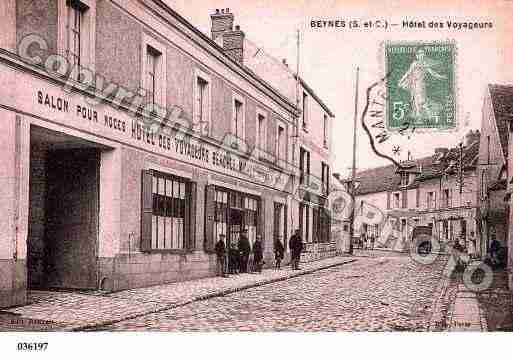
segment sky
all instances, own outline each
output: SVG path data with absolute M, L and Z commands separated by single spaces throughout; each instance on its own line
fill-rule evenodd
M 285 58 L 291 68 L 296 69 L 296 29 L 301 31 L 300 74 L 334 113 L 336 117 L 333 127 L 333 150 L 334 154 L 333 171 L 348 175 L 352 162 L 352 138 L 354 110 L 356 67 L 360 68 L 358 112 L 360 116 L 365 100 L 365 89 L 383 75 L 383 59 L 379 56 L 382 41 L 408 41 L 455 40 L 457 47 L 456 72 L 458 129 L 449 133 L 435 133 L 417 134 L 411 148 L 413 158 L 431 155 L 435 147 L 452 147 L 460 142 L 469 129 L 479 129 L 481 125 L 481 108 L 488 83 L 513 84 L 513 1 L 463 1 L 447 0 L 413 1 L 389 0 L 385 1 L 345 0 L 302 1 L 272 0 L 237 1 L 226 0 L 164 0 L 174 9 L 201 31 L 210 36 L 210 14 L 219 8 L 229 8 L 235 17 L 235 24 L 240 25 L 247 38 L 264 48 L 266 52 L 280 59 Z M 402 25 L 389 29 L 311 28 L 311 20 L 350 20 L 367 21 L 384 20 Z M 369 142 L 360 125 L 357 129 L 357 170 L 390 164 L 372 152 Z M 428 22 L 492 22 L 492 29 L 442 29 L 402 28 L 403 21 Z

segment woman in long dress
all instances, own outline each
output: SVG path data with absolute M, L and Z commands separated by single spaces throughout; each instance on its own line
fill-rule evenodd
M 399 81 L 398 86 L 410 92 L 413 115 L 416 119 L 421 119 L 423 111 L 427 110 L 428 100 L 426 90 L 426 77 L 428 73 L 435 78 L 440 79 L 446 79 L 446 77 L 436 72 L 433 68 L 438 63 L 425 57 L 425 53 L 422 48 L 417 50 L 416 55 L 416 59 L 411 63 L 409 68 Z

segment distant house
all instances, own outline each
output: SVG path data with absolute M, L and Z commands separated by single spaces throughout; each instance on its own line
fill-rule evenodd
M 511 147 L 513 143 L 509 140 L 511 128 L 510 122 L 513 118 L 513 86 L 495 85 L 489 85 L 485 94 L 482 111 L 481 140 L 479 156 L 477 201 L 480 208 L 481 253 L 486 254 L 488 250 L 490 241 L 495 237 L 502 245 L 510 248 L 509 252 L 510 264 L 512 244 L 507 242 L 511 239 L 511 226 L 509 221 L 511 201 L 511 184 L 509 179 L 513 171 L 512 164 L 507 155 L 513 151 Z
M 476 172 L 480 131 L 468 131 L 464 143 L 453 148 L 437 148 L 432 156 L 403 162 L 401 168 L 391 165 L 369 169 L 357 173 L 356 180 L 357 187 L 355 200 L 357 214 L 363 215 L 370 208 L 380 211 L 386 222 L 377 223 L 364 220 L 360 228 L 355 228 L 355 238 L 365 233 L 367 238 L 373 235 L 381 244 L 385 242 L 381 236 L 385 223 L 393 227 L 401 242 L 405 245 L 411 240 L 411 231 L 417 225 L 431 226 L 435 237 L 439 239 L 443 250 L 446 244 L 459 242 L 465 247 L 471 232 L 477 233 Z

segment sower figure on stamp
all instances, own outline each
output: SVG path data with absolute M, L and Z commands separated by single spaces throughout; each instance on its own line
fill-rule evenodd
M 247 233 L 248 233 L 247 229 L 243 229 L 241 234 L 239 238 L 238 248 L 240 253 L 240 272 L 247 272 L 247 271 L 249 256 L 251 249 L 248 237 L 247 238 Z
M 225 235 L 220 233 L 219 238 L 215 246 L 216 257 L 217 259 L 217 275 L 220 276 L 226 276 L 225 271 L 225 260 L 226 252 L 225 239 Z
M 445 76 L 438 73 L 433 68 L 437 63 L 430 59 L 426 58 L 424 50 L 421 48 L 416 51 L 416 59 L 410 64 L 409 68 L 399 81 L 398 86 L 410 92 L 413 117 L 420 122 L 426 113 L 429 117 L 431 110 L 426 88 L 427 84 L 426 79 L 428 73 L 434 78 L 441 80 L 446 78 Z
M 293 270 L 299 270 L 299 264 L 302 248 L 303 250 L 303 243 L 302 239 L 300 235 L 300 230 L 296 228 L 294 235 L 292 235 L 289 242 L 289 246 L 291 253 L 291 265 Z

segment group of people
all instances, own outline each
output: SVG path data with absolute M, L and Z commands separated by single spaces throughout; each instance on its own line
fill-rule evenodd
M 247 229 L 243 229 L 240 233 L 238 243 L 232 242 L 228 249 L 225 241 L 226 237 L 224 234 L 220 234 L 215 249 L 217 260 L 217 274 L 220 276 L 226 276 L 229 274 L 233 274 L 253 272 L 261 272 L 262 268 L 265 263 L 263 259 L 263 245 L 261 236 L 257 235 L 252 247 L 247 234 Z M 298 228 L 289 240 L 289 247 L 291 255 L 291 266 L 293 270 L 300 270 L 299 265 L 301 253 L 303 249 L 303 242 Z M 281 269 L 281 263 L 284 258 L 285 249 L 281 241 L 277 240 L 274 245 L 275 265 L 275 269 Z
M 247 234 L 248 233 L 247 229 L 243 229 L 239 237 L 238 243 L 233 243 L 226 249 L 225 238 L 227 237 L 223 234 L 219 234 L 219 239 L 215 246 L 215 250 L 217 258 L 218 271 L 218 275 L 223 276 L 230 274 L 244 273 L 256 271 L 257 272 L 261 272 L 263 261 L 263 246 L 261 236 L 257 235 L 252 247 Z
M 360 248 L 365 249 L 374 249 L 375 240 L 375 236 L 372 234 L 368 235 L 364 232 L 363 232 L 360 237 Z

